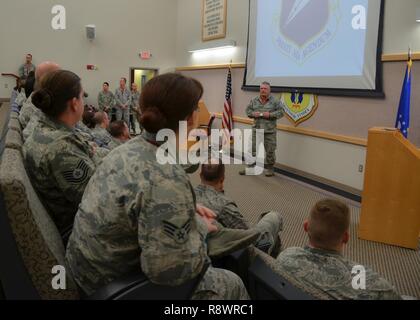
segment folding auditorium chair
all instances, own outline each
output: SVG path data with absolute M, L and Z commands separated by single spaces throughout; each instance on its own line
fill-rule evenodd
M 8 129 L 10 130 L 14 130 L 20 133 L 21 135 L 22 131 L 21 126 L 19 120 L 15 118 L 10 118 L 9 124 L 8 125 Z
M 18 131 L 14 130 L 9 130 L 6 135 L 5 142 L 5 148 L 13 149 L 17 150 L 21 152 L 22 150 L 23 143 L 21 134 Z
M 6 115 L 6 120 L 5 120 L 2 132 L 0 134 L 0 155 L 2 154 L 5 147 L 5 140 L 8 129 L 8 125 L 12 113 L 11 112 L 7 112 Z M 10 109 L 10 104 L 8 103 L 5 103 L 1 104 L 1 106 L 2 110 L 4 108 Z
M 15 111 L 12 110 L 10 114 L 10 118 L 13 119 L 17 119 L 18 121 L 19 117 L 19 113 Z
M 249 248 L 254 253 L 250 253 L 253 255 L 251 264 L 248 270 L 248 288 L 251 298 L 257 300 L 330 300 L 331 298 L 321 291 L 311 287 L 308 287 L 288 275 L 286 271 L 281 268 L 272 257 L 255 248 Z

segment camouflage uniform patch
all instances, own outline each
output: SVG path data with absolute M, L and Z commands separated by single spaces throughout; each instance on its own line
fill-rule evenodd
M 279 266 L 283 269 L 298 282 L 309 288 L 323 292 L 331 296 L 331 298 L 341 300 L 397 300 L 401 299 L 399 295 L 391 284 L 372 270 L 366 267 L 366 290 L 357 290 L 352 287 L 352 268 L 358 264 L 345 258 L 337 252 L 323 250 L 306 247 L 304 248 L 288 248 L 279 255 L 277 259 Z
M 184 225 L 178 226 L 168 221 L 163 221 L 162 223 L 163 233 L 167 236 L 171 238 L 176 242 L 180 244 L 186 243 L 188 240 L 189 234 L 191 230 L 191 219 L 189 219 Z
M 79 160 L 81 161 L 77 164 L 77 167 L 73 170 L 67 170 L 62 172 L 63 178 L 69 182 L 69 183 L 77 185 L 81 184 L 85 184 L 92 174 L 92 171 L 88 164 L 83 160 Z
M 94 152 L 88 141 L 74 129 L 69 128 L 50 119 L 45 115 L 39 119 L 35 128 L 32 133 L 25 142 L 23 148 L 23 153 L 25 161 L 25 165 L 34 187 L 38 193 L 44 205 L 60 231 L 66 230 L 73 222 L 79 204 L 83 195 L 84 190 L 89 179 L 96 167 L 95 161 L 93 160 Z

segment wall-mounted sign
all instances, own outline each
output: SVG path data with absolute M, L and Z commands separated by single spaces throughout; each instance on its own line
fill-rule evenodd
M 226 37 L 226 31 L 227 9 L 227 0 L 202 0 L 202 41 L 207 41 Z
M 285 116 L 293 123 L 295 127 L 301 123 L 311 118 L 317 109 L 318 105 L 318 97 L 312 94 L 294 93 L 283 93 L 280 98 L 280 100 L 283 104 Z
M 99 68 L 95 65 L 89 64 L 86 66 L 87 70 L 98 70 Z

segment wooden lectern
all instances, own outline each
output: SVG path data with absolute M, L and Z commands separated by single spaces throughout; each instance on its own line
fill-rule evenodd
M 403 137 L 397 129 L 374 128 L 369 131 L 366 170 L 359 230 L 359 238 L 361 239 L 384 243 L 417 250 L 419 245 L 420 219 L 420 150 Z
M 205 103 L 201 100 L 198 105 L 198 129 L 202 129 L 206 131 L 207 135 L 209 136 L 213 122 L 215 118 L 215 116 L 211 114 L 210 113 Z M 187 144 L 187 149 L 189 150 L 197 141 L 188 141 Z

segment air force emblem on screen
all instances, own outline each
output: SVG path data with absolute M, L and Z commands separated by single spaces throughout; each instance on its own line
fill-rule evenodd
M 336 0 L 281 0 L 280 13 L 277 21 L 277 27 L 271 28 L 275 33 L 275 39 L 276 43 L 282 52 L 300 64 L 319 51 L 327 45 L 332 40 L 336 33 L 339 22 L 338 7 L 340 3 Z
M 246 86 L 257 86 L 263 81 L 269 81 L 274 87 L 305 88 L 321 89 L 327 91 L 331 89 L 376 90 L 381 88 L 376 86 L 380 74 L 377 70 L 380 58 L 380 40 L 383 0 L 250 0 L 249 38 L 247 60 Z

